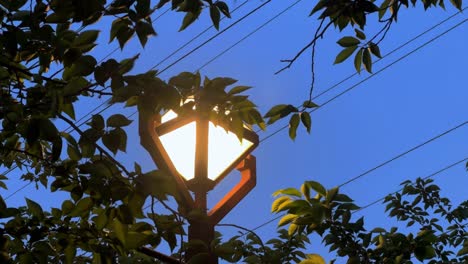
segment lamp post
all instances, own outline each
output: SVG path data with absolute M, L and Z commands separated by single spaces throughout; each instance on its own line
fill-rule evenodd
M 214 238 L 214 228 L 224 217 L 231 210 L 256 186 L 256 166 L 255 157 L 249 154 L 255 149 L 259 142 L 258 135 L 244 126 L 242 141 L 231 131 L 228 124 L 215 124 L 205 115 L 195 111 L 190 115 L 179 116 L 170 110 L 165 115 L 140 113 L 139 124 L 139 131 L 141 143 L 149 153 L 159 169 L 169 172 L 174 178 L 177 186 L 178 195 L 176 199 L 182 214 L 195 210 L 203 215 L 196 219 L 189 219 L 188 238 L 189 242 L 195 240 L 202 240 L 208 247 Z M 241 179 L 215 206 L 208 210 L 207 201 L 207 194 L 230 172 L 236 168 L 241 172 Z M 217 258 L 209 248 L 209 263 L 218 263 Z M 188 249 L 186 260 L 191 259 L 197 252 Z

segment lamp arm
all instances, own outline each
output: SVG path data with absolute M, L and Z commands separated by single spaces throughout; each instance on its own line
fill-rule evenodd
M 153 161 L 157 166 L 161 170 L 168 172 L 174 177 L 176 183 L 177 193 L 179 197 L 175 197 L 180 205 L 185 208 L 187 212 L 190 211 L 194 204 L 193 199 L 188 190 L 183 179 L 172 173 L 170 169 L 164 161 L 163 153 L 159 150 L 163 148 L 155 129 L 155 125 L 160 122 L 160 114 L 149 114 L 139 110 L 139 129 L 140 143 L 147 151 L 150 155 Z
M 241 173 L 241 178 L 240 182 L 225 195 L 208 213 L 209 221 L 213 226 L 218 224 L 255 186 L 256 184 L 256 160 L 253 155 L 249 155 L 239 164 L 237 168 Z

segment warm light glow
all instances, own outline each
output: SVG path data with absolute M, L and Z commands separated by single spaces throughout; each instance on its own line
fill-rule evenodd
M 213 125 L 210 121 L 209 125 L 208 142 L 208 178 L 214 180 L 241 155 L 251 147 L 253 143 L 245 139 L 241 142 L 233 132 L 227 132 L 223 127 Z M 194 121 L 161 136 L 160 139 L 164 147 L 176 169 L 186 180 L 194 179 L 195 159 L 196 123 Z M 163 123 L 178 116 L 172 111 L 170 111 L 161 117 Z
M 210 122 L 209 127 L 208 162 L 208 177 L 213 180 L 218 176 L 252 145 L 253 143 L 243 138 L 242 143 L 234 133 L 228 132 L 223 128 L 219 126 L 216 126 Z
M 188 180 L 194 178 L 194 171 L 196 132 L 196 122 L 192 122 L 164 135 L 160 136 L 160 140 L 169 156 L 177 171 Z

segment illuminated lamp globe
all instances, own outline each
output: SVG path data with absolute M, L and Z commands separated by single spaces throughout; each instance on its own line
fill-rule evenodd
M 206 148 L 208 156 L 207 160 L 206 169 L 207 178 L 216 182 L 220 180 L 240 163 L 258 144 L 258 136 L 244 125 L 243 137 L 240 141 L 237 135 L 221 126 L 208 121 L 208 139 L 207 146 L 197 143 L 197 122 L 203 122 L 196 118 L 180 118 L 174 111 L 169 111 L 161 117 L 161 124 L 156 129 L 163 147 L 175 171 L 187 181 L 193 181 L 195 177 L 197 148 Z

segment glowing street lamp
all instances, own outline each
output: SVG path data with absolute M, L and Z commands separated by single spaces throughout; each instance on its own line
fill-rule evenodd
M 243 135 L 240 139 L 232 132 L 227 124 L 214 123 L 204 115 L 193 110 L 193 115 L 178 116 L 175 112 L 170 111 L 162 116 L 158 114 L 150 115 L 140 114 L 140 126 L 139 131 L 141 139 L 141 143 L 149 153 L 159 169 L 169 172 L 176 180 L 179 197 L 175 198 L 185 213 L 195 209 L 206 215 L 200 219 L 189 220 L 189 241 L 200 240 L 209 245 L 214 237 L 214 226 L 241 200 L 253 189 L 256 183 L 256 172 L 255 157 L 249 154 L 255 149 L 259 142 L 258 135 L 246 127 L 243 128 Z M 235 168 L 241 172 L 241 181 L 215 205 L 211 210 L 207 211 L 207 193 L 229 173 Z M 210 263 L 217 263 L 217 258 L 211 253 Z M 197 253 L 188 251 L 188 260 Z

